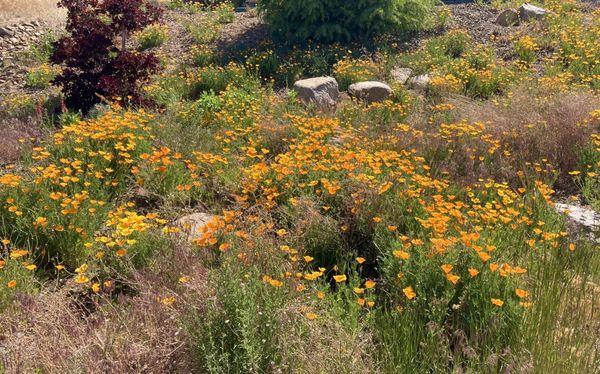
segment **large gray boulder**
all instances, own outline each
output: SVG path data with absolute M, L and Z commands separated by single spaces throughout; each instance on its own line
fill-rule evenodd
M 392 93 L 392 89 L 386 84 L 381 82 L 373 81 L 366 81 L 362 82 L 355 83 L 349 86 L 348 90 L 348 94 L 352 97 L 357 99 L 362 100 L 368 103 L 379 102 L 386 100 Z
M 398 82 L 404 85 L 409 79 L 412 75 L 413 74 L 413 70 L 409 68 L 398 67 L 394 67 L 391 71 L 391 75 L 392 79 L 396 82 Z
M 519 9 L 519 16 L 522 21 L 527 21 L 533 19 L 540 19 L 544 17 L 548 12 L 547 10 L 530 4 L 525 2 Z
M 300 80 L 294 83 L 293 89 L 297 93 L 299 98 L 306 104 L 313 103 L 319 108 L 323 109 L 332 107 L 338 102 L 340 93 L 338 84 L 334 77 L 318 77 Z
M 555 208 L 558 212 L 566 214 L 572 221 L 592 231 L 596 231 L 600 230 L 600 214 L 589 208 L 584 207 L 577 205 L 573 205 L 560 203 L 556 203 Z
M 495 23 L 501 26 L 506 27 L 507 27 L 519 24 L 519 14 L 516 10 L 512 9 L 507 9 L 503 11 L 496 17 Z
M 417 91 L 426 91 L 430 82 L 430 76 L 427 74 L 423 74 L 425 75 L 421 75 L 410 78 L 408 82 L 409 87 Z

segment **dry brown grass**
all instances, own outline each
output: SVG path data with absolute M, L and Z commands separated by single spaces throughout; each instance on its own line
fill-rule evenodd
M 331 373 L 335 372 L 350 373 L 371 373 L 380 372 L 374 356 L 375 348 L 372 336 L 364 331 L 352 331 L 338 322 L 336 316 L 321 315 L 318 324 L 308 323 L 302 312 L 302 307 L 292 307 L 285 312 L 283 331 L 288 332 L 280 335 L 281 344 L 287 348 L 282 350 L 283 358 L 280 369 L 284 372 L 295 373 Z M 296 333 L 288 333 L 292 330 Z
M 456 107 L 456 117 L 472 122 L 481 122 L 486 124 L 486 131 L 499 141 L 503 149 L 509 149 L 512 155 L 504 159 L 507 169 L 495 177 L 505 177 L 514 176 L 518 170 L 523 170 L 527 163 L 536 163 L 546 159 L 559 173 L 556 187 L 568 190 L 572 188 L 572 179 L 567 172 L 577 169 L 581 150 L 588 144 L 594 125 L 580 126 L 589 117 L 590 113 L 600 106 L 600 98 L 588 92 L 579 91 L 554 93 L 535 91 L 525 88 L 514 91 L 512 96 L 503 104 L 497 105 L 491 101 L 481 102 L 456 98 L 451 101 Z
M 42 125 L 39 120 L 32 118 L 22 120 L 16 119 L 0 119 L 0 139 L 2 139 L 2 146 L 0 146 L 0 165 L 11 163 L 17 161 L 23 152 L 28 148 L 27 145 L 37 141 L 43 134 Z
M 205 285 L 205 271 L 198 264 L 198 259 L 188 251 L 179 250 L 157 263 L 155 269 L 135 273 L 129 282 L 137 292 L 134 296 L 123 295 L 107 297 L 92 302 L 79 294 L 71 284 L 56 290 L 47 289 L 40 295 L 22 297 L 11 310 L 5 311 L 1 317 L 3 322 L 0 328 L 0 361 L 7 373 L 39 372 L 50 373 L 70 373 L 74 372 L 97 373 L 168 373 L 191 372 L 192 366 L 188 350 L 186 334 L 180 325 L 179 316 L 193 303 L 201 301 Z M 184 285 L 176 281 L 183 272 L 190 276 L 190 281 Z M 174 296 L 176 302 L 164 304 L 163 299 Z
M 36 19 L 41 19 L 52 24 L 60 24 L 63 20 L 65 16 L 65 12 L 57 7 L 58 0 L 0 0 L 0 25 L 13 23 L 21 20 Z

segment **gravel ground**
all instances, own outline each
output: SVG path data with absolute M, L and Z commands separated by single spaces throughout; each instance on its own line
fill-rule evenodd
M 58 0 L 0 0 L 0 27 L 23 22 L 27 22 L 35 19 L 39 20 L 52 27 L 59 27 L 65 23 L 66 11 L 57 7 Z

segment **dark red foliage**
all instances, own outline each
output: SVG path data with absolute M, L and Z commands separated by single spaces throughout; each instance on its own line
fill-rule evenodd
M 51 59 L 53 63 L 63 65 L 63 72 L 55 79 L 55 83 L 62 86 L 68 107 L 86 113 L 104 97 L 110 99 L 120 98 L 124 104 L 141 104 L 141 97 L 139 87 L 150 75 L 158 70 L 159 64 L 158 60 L 152 53 L 135 53 L 125 50 L 123 42 L 128 35 L 158 20 L 162 11 L 145 0 L 61 0 L 58 5 L 68 10 L 67 30 L 70 35 L 56 41 Z

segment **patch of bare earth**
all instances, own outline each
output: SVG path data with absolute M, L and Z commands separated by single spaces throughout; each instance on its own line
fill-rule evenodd
M 0 26 L 4 26 L 16 23 L 19 23 L 35 19 L 43 21 L 52 26 L 59 26 L 63 24 L 65 19 L 66 14 L 65 10 L 57 7 L 58 0 L 0 0 Z

